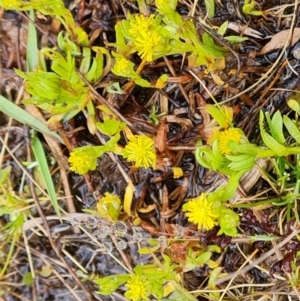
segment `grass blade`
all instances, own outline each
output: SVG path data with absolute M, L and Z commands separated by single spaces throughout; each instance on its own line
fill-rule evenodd
M 43 147 L 39 139 L 34 135 L 31 139 L 31 146 L 35 157 L 38 163 L 41 170 L 41 173 L 51 200 L 51 202 L 58 217 L 61 218 L 58 202 L 56 195 L 56 193 L 52 179 L 48 165 L 43 148 Z
M 46 125 L 40 121 L 31 116 L 30 114 L 4 97 L 0 95 L 0 111 L 16 120 L 21 123 L 25 125 L 27 125 L 31 128 L 36 130 L 37 131 L 54 138 L 55 139 L 61 143 L 64 144 L 64 143 L 61 137 L 54 132 L 50 131 Z
M 27 69 L 28 71 L 32 71 L 36 69 L 38 65 L 38 45 L 36 28 L 32 22 L 28 22 L 28 31 L 27 46 L 26 57 L 27 65 Z M 34 11 L 30 9 L 30 18 L 34 23 Z

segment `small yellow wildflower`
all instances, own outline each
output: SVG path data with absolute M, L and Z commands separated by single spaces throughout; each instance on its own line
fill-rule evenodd
M 130 289 L 125 292 L 125 297 L 133 301 L 148 300 L 147 296 L 146 295 L 146 290 L 145 281 L 142 281 L 141 276 L 135 275 L 125 284 L 125 286 Z
M 139 56 L 149 62 L 153 61 L 154 47 L 158 45 L 162 38 L 158 33 L 154 32 L 145 32 L 140 34 L 140 36 L 135 39 L 134 44 Z
M 70 170 L 75 172 L 79 174 L 84 174 L 88 172 L 90 170 L 94 170 L 96 169 L 97 161 L 97 156 L 94 152 L 92 148 L 93 147 L 83 147 L 74 149 L 70 154 L 70 156 L 68 160 L 70 164 L 71 165 Z
M 213 202 L 207 200 L 206 195 L 203 193 L 198 197 L 190 200 L 185 204 L 182 206 L 184 212 L 187 212 L 186 215 L 187 216 L 189 221 L 198 225 L 198 229 L 210 230 L 212 228 L 217 224 L 216 219 L 219 215 L 212 213 L 212 208 Z
M 119 217 L 121 206 L 121 201 L 119 197 L 117 195 L 111 194 L 108 192 L 106 192 L 103 197 L 99 200 L 96 206 L 99 215 L 111 221 L 117 221 Z
M 119 76 L 128 77 L 132 74 L 134 65 L 135 64 L 128 60 L 123 57 L 117 57 L 116 60 L 116 62 L 112 70 L 114 74 Z
M 219 132 L 218 137 L 218 145 L 219 151 L 223 154 L 229 154 L 233 151 L 232 150 L 228 145 L 229 141 L 232 141 L 240 144 L 242 136 L 241 131 L 235 128 L 229 128 L 229 129 L 222 131 Z
M 156 153 L 153 140 L 150 138 L 146 136 L 142 135 L 133 135 L 129 137 L 129 142 L 125 147 L 123 151 L 123 157 L 127 158 L 129 162 L 130 161 L 136 162 L 135 163 L 135 167 L 142 167 L 146 168 L 151 167 L 156 168 Z
M 137 15 L 133 17 L 129 16 L 130 21 L 130 25 L 129 30 L 128 30 L 131 36 L 135 38 L 139 37 L 142 32 L 148 32 L 151 27 L 156 25 L 156 22 L 154 18 L 154 14 L 149 15 L 151 16 Z

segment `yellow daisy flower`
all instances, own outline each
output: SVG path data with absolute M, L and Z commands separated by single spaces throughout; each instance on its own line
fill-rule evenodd
M 156 168 L 156 153 L 153 140 L 150 138 L 146 136 L 142 135 L 133 135 L 129 137 L 129 142 L 125 147 L 123 151 L 123 157 L 127 158 L 128 161 L 132 161 L 135 162 L 135 167 L 142 167 L 146 168 L 151 167 Z
M 125 284 L 125 286 L 130 289 L 125 292 L 125 297 L 133 301 L 148 300 L 146 293 L 145 281 L 143 281 L 141 280 L 141 276 L 135 275 Z
M 218 137 L 218 145 L 219 151 L 223 154 L 229 154 L 233 151 L 232 150 L 228 145 L 229 141 L 234 141 L 232 142 L 240 143 L 241 141 L 242 135 L 239 129 L 233 128 L 229 128 L 229 129 L 222 131 L 219 132 Z
M 212 212 L 212 208 L 213 202 L 207 200 L 206 196 L 203 192 L 199 197 L 190 200 L 185 204 L 184 204 L 182 208 L 188 218 L 189 221 L 198 225 L 198 229 L 209 230 L 213 228 L 217 223 L 216 220 L 218 217 L 218 215 Z
M 156 24 L 156 22 L 154 18 L 154 14 L 149 15 L 151 16 L 137 15 L 133 17 L 130 16 L 130 25 L 129 30 L 128 30 L 131 35 L 131 36 L 135 38 L 140 36 L 142 32 L 148 32 L 151 26 L 155 26 Z
M 138 52 L 138 55 L 143 59 L 144 59 L 149 62 L 153 61 L 154 47 L 158 45 L 162 38 L 158 33 L 154 32 L 144 32 L 140 34 L 140 36 L 135 39 L 134 44 L 134 45 Z

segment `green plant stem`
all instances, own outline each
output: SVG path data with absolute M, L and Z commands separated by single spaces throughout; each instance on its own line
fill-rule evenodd
M 137 74 L 140 74 L 145 67 L 147 63 L 147 62 L 144 58 L 140 64 L 136 71 Z M 128 92 L 134 87 L 135 83 L 134 79 L 133 79 L 128 83 L 127 83 L 124 89 L 125 92 Z
M 10 259 L 12 258 L 13 253 L 16 241 L 17 240 L 19 236 L 16 234 L 14 234 L 11 242 L 10 243 L 9 254 L 8 252 L 7 258 L 3 267 L 1 271 L 0 272 L 0 279 L 2 278 L 5 273 L 5 272 L 7 268 L 10 263 Z

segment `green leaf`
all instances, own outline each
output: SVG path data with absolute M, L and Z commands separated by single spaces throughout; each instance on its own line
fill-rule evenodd
M 218 32 L 220 35 L 224 36 L 224 35 L 226 32 L 228 27 L 228 23 L 230 22 L 226 21 L 219 27 Z
M 143 254 L 143 255 L 147 254 L 151 254 L 160 249 L 160 245 L 157 245 L 157 246 L 145 248 L 140 248 L 138 251 L 139 254 Z
M 225 53 L 227 52 L 226 48 L 217 45 L 209 34 L 205 32 L 202 36 L 203 44 L 204 49 L 211 54 L 216 58 L 224 57 Z
M 119 132 L 123 129 L 125 125 L 123 122 L 113 119 L 112 119 L 105 117 L 103 123 L 97 122 L 96 125 L 97 129 L 102 133 L 106 135 L 111 136 Z
M 272 135 L 274 132 L 274 136 L 273 136 L 279 143 L 283 144 L 285 143 L 285 139 L 283 133 L 283 121 L 282 116 L 280 112 L 281 111 L 275 111 L 277 112 L 273 115 L 271 123 L 272 125 L 272 131 L 273 129 Z
M 230 122 L 226 116 L 220 109 L 215 106 L 210 104 L 207 104 L 204 106 L 206 111 L 217 121 L 221 128 L 226 128 Z
M 247 236 L 250 240 L 254 242 L 255 241 L 274 241 L 279 239 L 280 237 L 273 235 L 256 235 L 254 236 Z
M 216 287 L 215 283 L 218 277 L 222 271 L 223 269 L 223 267 L 218 267 L 214 269 L 211 274 L 208 282 L 208 287 L 212 289 L 216 289 Z
M 118 94 L 123 95 L 121 94 L 126 94 L 126 92 L 121 89 L 120 84 L 119 82 L 116 82 L 111 85 L 106 87 L 107 92 L 114 94 Z
M 49 130 L 47 126 L 43 123 L 33 117 L 28 113 L 27 112 L 11 102 L 7 99 L 0 95 L 0 111 L 16 120 L 25 125 L 27 125 L 31 128 L 36 130 L 55 139 L 61 143 L 64 144 L 64 143 L 61 137 L 55 133 Z
M 227 36 L 223 38 L 225 38 L 225 39 L 232 43 L 240 43 L 249 39 L 247 37 L 231 36 Z
M 90 47 L 82 47 L 82 54 L 83 58 L 80 65 L 80 72 L 84 74 L 85 76 L 88 72 L 90 67 L 91 57 L 91 51 Z
M 101 49 L 101 47 L 94 47 L 93 50 L 96 51 L 96 55 L 94 59 L 93 57 L 93 62 L 91 67 L 87 74 L 86 75 L 87 80 L 90 81 L 96 82 L 100 79 L 103 74 L 103 55 Z
M 263 12 L 260 10 L 255 10 L 255 7 L 257 4 L 255 0 L 245 0 L 245 1 L 242 8 L 244 14 L 249 14 L 257 16 L 262 15 L 263 15 Z
M 34 280 L 31 272 L 27 272 L 23 277 L 22 282 L 23 280 L 23 282 L 26 286 L 30 286 L 33 282 L 33 280 Z
M 195 260 L 199 265 L 204 265 L 211 257 L 212 253 L 210 251 L 206 251 L 208 252 L 205 252 L 196 257 Z
M 34 11 L 30 9 L 30 18 L 33 22 L 29 22 L 28 25 L 27 47 L 26 50 L 26 57 L 27 69 L 28 71 L 32 71 L 36 69 L 38 65 L 38 47 L 37 36 L 36 27 L 34 26 Z
M 263 141 L 268 148 L 274 151 L 274 153 L 278 156 L 286 156 L 289 154 L 287 148 L 278 142 L 264 130 L 263 122 L 264 120 L 264 115 L 262 111 L 260 111 L 260 118 L 259 122 L 260 124 L 260 128 L 261 134 Z
M 298 144 L 300 144 L 300 132 L 297 126 L 296 125 L 289 117 L 285 116 L 284 115 L 283 120 L 284 124 L 288 131 L 291 136 L 295 139 Z
M 56 213 L 60 220 L 61 216 L 58 201 L 56 195 L 56 193 L 48 165 L 42 144 L 35 134 L 31 139 L 31 146 L 35 157 L 39 165 L 42 175 L 44 181 L 46 185 L 51 201 L 52 204 Z
M 239 181 L 242 176 L 245 172 L 244 171 L 236 172 L 236 171 L 232 173 L 225 188 L 220 201 L 223 202 L 228 200 L 233 197 L 237 190 L 239 183 Z
M 101 295 L 110 295 L 116 291 L 120 285 L 121 285 L 126 282 L 130 279 L 130 275 L 128 274 L 120 274 L 118 275 L 108 276 L 101 278 L 95 279 L 94 282 L 100 286 L 100 290 L 95 293 L 97 293 Z
M 0 170 L 0 186 L 6 181 L 9 175 L 12 168 L 10 165 L 6 167 L 2 170 Z
M 237 171 L 241 171 L 243 170 L 244 172 L 248 171 L 254 166 L 255 162 L 255 158 L 253 155 L 249 154 L 244 154 L 240 155 L 225 155 L 228 160 L 233 161 L 227 166 L 232 170 Z
M 288 106 L 294 111 L 299 114 L 300 112 L 300 106 L 298 101 L 294 99 L 289 99 L 287 102 Z
M 209 149 L 205 146 L 201 147 L 200 147 L 196 149 L 195 154 L 196 159 L 198 163 L 202 166 L 206 168 L 210 168 L 211 170 L 211 164 L 209 164 L 205 158 L 205 151 L 207 151 L 208 153 Z M 207 150 L 204 149 L 207 148 Z
M 214 17 L 215 13 L 215 4 L 214 0 L 205 0 L 204 3 L 205 1 L 205 5 L 207 12 L 207 17 L 210 18 Z

